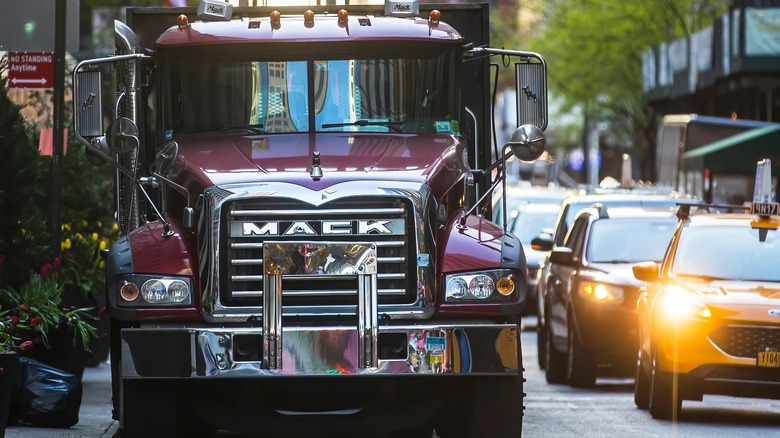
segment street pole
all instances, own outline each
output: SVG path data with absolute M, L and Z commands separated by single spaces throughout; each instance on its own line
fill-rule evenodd
M 55 14 L 55 49 L 53 101 L 54 106 L 53 119 L 52 184 L 51 223 L 52 257 L 59 257 L 61 250 L 60 244 L 61 240 L 61 205 L 62 185 L 64 138 L 64 105 L 66 37 L 67 0 L 57 0 Z

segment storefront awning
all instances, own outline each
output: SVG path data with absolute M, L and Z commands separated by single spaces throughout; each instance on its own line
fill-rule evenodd
M 755 173 L 756 163 L 760 160 L 766 158 L 772 159 L 773 163 L 780 164 L 780 124 L 753 129 L 714 142 L 683 153 L 682 157 L 685 161 L 685 169 L 700 169 L 707 168 L 716 173 L 723 174 L 732 174 Z

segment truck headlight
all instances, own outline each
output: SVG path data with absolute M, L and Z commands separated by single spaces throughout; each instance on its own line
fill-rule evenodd
M 119 284 L 119 294 L 118 305 L 129 307 L 146 307 L 170 305 L 189 305 L 192 301 L 192 284 L 190 278 L 160 277 L 141 275 L 132 275 L 122 279 Z
M 445 302 L 457 302 L 467 300 L 476 300 L 509 301 L 517 299 L 516 287 L 517 277 L 509 271 L 486 271 L 482 272 L 445 275 Z
M 622 288 L 598 282 L 583 282 L 578 289 L 581 296 L 596 302 L 609 303 L 622 303 L 624 300 L 625 294 Z

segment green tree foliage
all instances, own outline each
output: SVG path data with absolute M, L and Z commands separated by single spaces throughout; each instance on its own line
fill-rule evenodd
M 662 42 L 689 35 L 699 29 L 711 25 L 713 20 L 727 10 L 729 2 L 725 0 L 667 0 L 655 1 L 595 0 L 552 0 L 538 3 L 544 24 L 533 32 L 529 48 L 544 55 L 548 65 L 549 85 L 551 93 L 561 97 L 564 111 L 577 107 L 582 109 L 591 120 L 609 123 L 611 134 L 634 146 L 639 151 L 647 151 L 655 131 L 655 117 L 643 100 L 642 77 L 642 52 Z
M 0 285 L 17 285 L 27 277 L 31 268 L 38 266 L 45 260 L 50 246 L 48 223 L 49 190 L 51 186 L 50 171 L 51 161 L 41 156 L 35 143 L 31 132 L 20 112 L 20 106 L 11 101 L 7 93 L 7 77 L 3 74 L 7 69 L 7 56 L 0 59 L 0 260 Z

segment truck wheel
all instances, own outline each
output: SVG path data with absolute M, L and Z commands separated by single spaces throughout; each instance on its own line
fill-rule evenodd
M 539 318 L 539 322 L 537 324 L 537 359 L 540 370 L 544 370 L 546 366 L 546 354 L 547 356 L 546 348 L 547 344 L 546 335 L 546 329 L 541 322 L 541 318 Z
M 555 384 L 561 384 L 566 383 L 566 358 L 564 354 L 556 350 L 552 342 L 553 338 L 552 331 L 550 324 L 546 324 L 545 337 L 546 366 L 545 371 L 545 376 L 548 383 Z
M 580 341 L 575 327 L 570 325 L 568 332 L 569 341 L 568 343 L 567 366 L 567 378 L 570 385 L 574 387 L 585 388 L 594 387 L 596 379 L 596 367 L 594 361 L 587 355 Z
M 636 372 L 634 390 L 634 399 L 636 406 L 640 409 L 648 409 L 649 405 L 650 379 L 644 369 L 641 357 L 641 351 L 638 355 L 637 367 Z
M 672 387 L 663 381 L 660 376 L 658 353 L 654 350 L 653 354 L 652 371 L 650 379 L 649 409 L 653 418 L 662 419 L 676 420 L 681 409 L 682 401 Z

